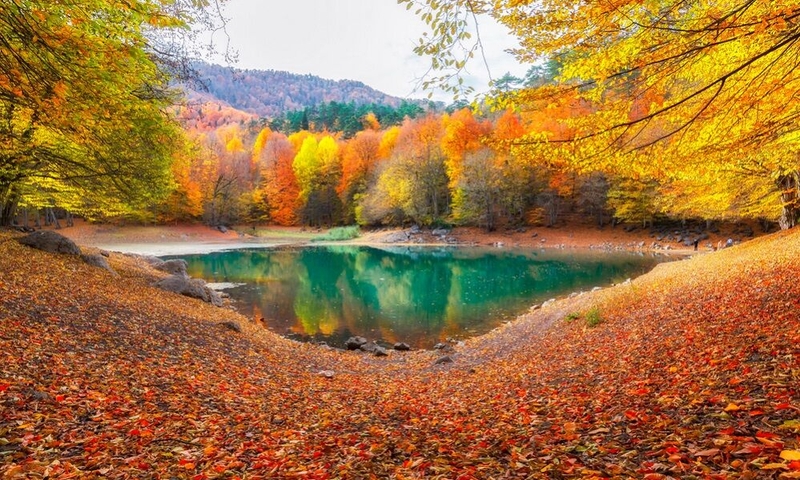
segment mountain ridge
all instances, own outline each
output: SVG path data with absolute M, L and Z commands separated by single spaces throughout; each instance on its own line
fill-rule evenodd
M 189 103 L 218 103 L 255 117 L 273 118 L 288 112 L 331 102 L 366 104 L 372 103 L 398 107 L 403 101 L 422 105 L 428 103 L 422 100 L 404 99 L 381 92 L 357 80 L 332 80 L 309 74 L 298 74 L 285 71 L 273 70 L 241 69 L 230 66 L 224 66 L 197 61 L 193 66 L 202 85 L 183 85 Z

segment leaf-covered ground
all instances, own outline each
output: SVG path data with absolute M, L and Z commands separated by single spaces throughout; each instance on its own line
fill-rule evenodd
M 297 343 L 277 337 L 232 312 L 148 287 L 152 273 L 135 261 L 113 254 L 110 262 L 122 276 L 118 279 L 73 257 L 40 253 L 0 235 L 0 476 L 4 478 L 476 478 L 800 478 L 800 236 L 800 232 L 770 236 L 727 250 L 665 265 L 634 282 L 555 303 L 491 333 L 456 346 L 452 363 L 434 364 L 439 352 L 396 353 L 384 359 Z M 242 334 L 222 326 L 227 320 L 242 323 Z M 600 325 L 587 327 L 593 308 Z M 324 370 L 334 371 L 333 379 L 320 374 Z

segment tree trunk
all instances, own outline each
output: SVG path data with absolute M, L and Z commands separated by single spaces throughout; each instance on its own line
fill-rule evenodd
M 800 172 L 793 172 L 779 177 L 777 183 L 781 193 L 782 211 L 779 223 L 781 229 L 786 230 L 796 226 L 798 219 L 798 212 L 800 209 Z

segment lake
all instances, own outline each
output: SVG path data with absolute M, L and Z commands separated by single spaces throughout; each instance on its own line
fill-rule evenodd
M 602 253 L 489 248 L 421 247 L 314 246 L 240 250 L 180 256 L 187 261 L 189 274 L 216 283 L 229 282 L 237 285 L 227 289 L 237 309 L 248 317 L 264 322 L 272 331 L 300 340 L 323 341 L 340 348 L 350 336 L 359 335 L 382 343 L 406 342 L 414 348 L 428 348 L 449 338 L 461 339 L 482 334 L 526 311 L 530 306 L 548 299 L 599 286 L 606 286 L 644 273 L 670 257 L 623 253 Z

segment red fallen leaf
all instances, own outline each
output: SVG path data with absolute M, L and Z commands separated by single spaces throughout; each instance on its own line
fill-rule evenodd
M 735 431 L 736 430 L 732 427 L 728 427 L 718 432 L 719 435 L 732 435 Z
M 779 436 L 775 433 L 763 431 L 759 431 L 755 434 L 757 438 L 775 438 Z
M 788 468 L 792 470 L 795 470 L 800 471 L 800 460 L 795 460 L 797 461 L 792 461 L 787 464 Z
M 135 429 L 131 429 L 128 433 L 129 436 L 139 436 L 141 433 L 139 429 L 133 428 Z
M 672 445 L 670 446 L 669 446 L 665 449 L 666 453 L 670 454 L 671 455 L 675 454 L 679 452 L 679 450 L 676 446 Z
M 201 474 L 194 475 L 192 478 L 192 480 L 207 480 L 208 478 L 206 474 L 201 473 Z
M 755 410 L 751 410 L 748 412 L 750 416 L 759 416 L 764 414 L 765 413 L 763 410 L 757 409 L 753 409 Z
M 719 449 L 713 448 L 715 449 L 711 449 L 703 450 L 695 453 L 693 454 L 697 457 L 712 457 L 717 455 L 720 451 Z
M 785 402 L 777 404 L 776 403 L 775 409 L 776 411 L 790 409 L 791 407 L 791 405 L 789 403 Z
M 10 383 L 0 383 L 0 392 L 4 392 L 5 391 L 10 387 Z
M 61 394 L 59 394 L 55 396 L 55 400 L 56 402 L 60 402 L 64 401 L 65 397 L 65 395 Z
M 759 454 L 763 451 L 763 447 L 759 445 L 751 443 L 746 443 L 743 448 L 733 453 L 733 455 L 755 455 Z

